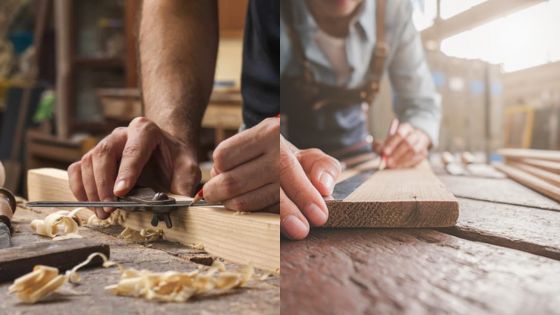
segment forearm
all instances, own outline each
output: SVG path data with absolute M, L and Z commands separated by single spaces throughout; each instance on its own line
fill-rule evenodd
M 217 1 L 198 1 L 167 0 L 143 0 L 139 37 L 139 48 L 142 98 L 146 117 L 155 122 L 158 126 L 195 150 L 197 146 L 201 121 L 212 90 L 218 43 Z

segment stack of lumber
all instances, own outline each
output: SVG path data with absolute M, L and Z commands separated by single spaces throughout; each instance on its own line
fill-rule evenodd
M 559 202 L 560 202 L 560 151 L 535 150 L 527 149 L 502 149 L 497 152 L 504 157 L 504 164 L 499 164 L 495 167 L 504 173 L 514 180 Z

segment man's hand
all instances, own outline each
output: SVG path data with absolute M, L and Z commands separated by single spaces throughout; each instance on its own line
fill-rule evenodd
M 81 161 L 72 164 L 68 169 L 71 190 L 76 198 L 81 201 L 114 201 L 116 196 L 122 196 L 129 192 L 139 180 L 143 185 L 159 189 L 165 189 L 181 195 L 192 195 L 196 186 L 200 180 L 200 171 L 197 160 L 196 153 L 184 144 L 159 128 L 156 124 L 143 117 L 138 117 L 133 120 L 127 128 L 117 128 L 94 148 L 83 156 Z M 113 209 L 95 209 L 97 216 L 102 219 L 107 218 Z
M 293 239 L 303 239 L 308 235 L 310 223 L 315 226 L 323 225 L 328 220 L 328 210 L 323 197 L 331 195 L 337 178 L 341 171 L 341 164 L 336 160 L 317 149 L 299 150 L 281 136 L 280 143 L 280 180 L 281 184 L 280 197 L 281 230 L 284 236 Z
M 398 128 L 394 135 L 388 137 L 381 149 L 387 158 L 387 166 L 390 168 L 405 168 L 415 166 L 427 157 L 431 142 L 427 135 L 423 131 L 413 128 L 409 123 L 402 123 Z
M 211 202 L 222 202 L 226 208 L 233 210 L 252 211 L 262 210 L 278 212 L 279 206 L 279 150 L 280 124 L 278 118 L 268 118 L 257 125 L 221 142 L 216 148 L 213 154 L 214 165 L 211 171 L 211 178 L 204 186 L 204 198 Z

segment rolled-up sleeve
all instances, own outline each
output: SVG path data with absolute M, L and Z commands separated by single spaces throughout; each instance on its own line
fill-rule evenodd
M 394 52 L 389 61 L 388 70 L 394 96 L 393 104 L 395 113 L 401 122 L 406 122 L 423 131 L 429 136 L 434 146 L 438 143 L 439 130 L 441 117 L 441 108 L 440 99 L 436 91 L 425 57 L 420 37 L 412 22 L 412 7 L 409 1 L 404 1 L 397 12 L 398 18 L 401 22 L 397 29 Z

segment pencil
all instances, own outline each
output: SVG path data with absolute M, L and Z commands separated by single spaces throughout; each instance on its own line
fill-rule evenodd
M 196 203 L 204 198 L 203 187 L 196 193 L 196 194 L 193 199 L 191 205 L 197 204 Z
M 393 136 L 397 131 L 399 124 L 399 120 L 396 118 L 394 118 L 391 122 L 388 133 L 388 137 Z M 382 152 L 381 156 L 381 160 L 379 165 L 378 170 L 382 170 L 386 168 L 387 159 L 388 157 Z

